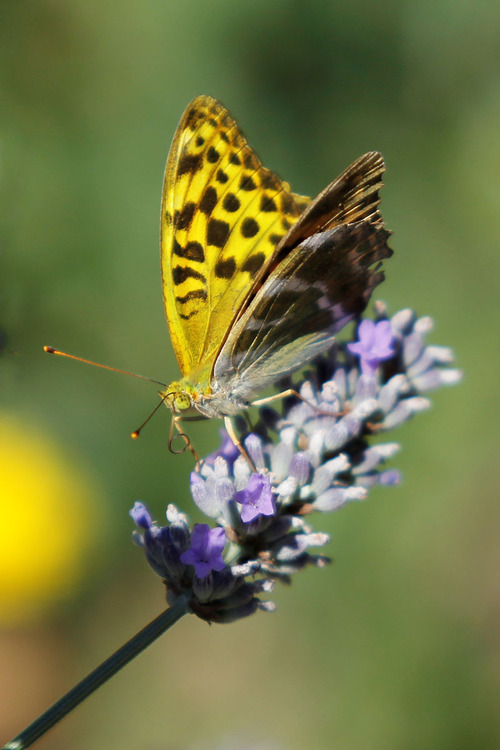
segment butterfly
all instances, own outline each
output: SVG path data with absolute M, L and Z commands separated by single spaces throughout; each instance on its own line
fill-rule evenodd
M 175 425 L 183 438 L 180 422 L 183 418 L 223 417 L 231 437 L 237 442 L 230 418 L 248 407 L 266 402 L 257 394 L 300 368 L 332 345 L 338 330 L 362 312 L 375 286 L 382 281 L 381 261 L 393 254 L 387 243 L 389 235 L 378 209 L 384 162 L 379 152 L 369 152 L 359 158 L 313 200 L 291 192 L 289 185 L 263 166 L 225 106 L 209 96 L 199 96 L 187 107 L 174 136 L 166 166 L 161 208 L 161 262 L 164 305 L 172 342 L 182 377 L 158 393 L 172 412 Z

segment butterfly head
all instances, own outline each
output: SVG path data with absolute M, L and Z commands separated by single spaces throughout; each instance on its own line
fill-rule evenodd
M 163 391 L 159 391 L 159 396 L 174 415 L 188 416 L 195 411 L 194 403 L 196 395 L 186 384 L 179 382 L 173 382 Z

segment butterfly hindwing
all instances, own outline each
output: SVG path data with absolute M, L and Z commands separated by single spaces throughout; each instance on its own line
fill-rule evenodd
M 262 165 L 227 110 L 212 97 L 200 96 L 189 105 L 181 120 L 172 144 L 166 168 L 162 204 L 161 237 L 162 281 L 165 308 L 173 346 L 183 375 L 187 375 L 202 364 L 206 365 L 213 361 L 235 317 L 256 280 L 264 273 L 277 246 L 310 200 L 290 193 L 289 186 Z
M 313 235 L 296 246 L 265 281 L 252 301 L 233 327 L 215 363 L 213 377 L 215 388 L 247 401 L 252 400 L 258 392 L 296 370 L 333 343 L 335 333 L 364 309 L 373 289 L 384 277 L 378 269 L 381 260 L 393 254 L 386 242 L 391 233 L 367 219 L 350 224 L 344 224 Z

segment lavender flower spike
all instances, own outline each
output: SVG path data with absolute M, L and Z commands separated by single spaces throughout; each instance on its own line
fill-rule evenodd
M 364 319 L 358 327 L 358 340 L 335 343 L 329 355 L 324 355 L 310 366 L 305 379 L 293 385 L 303 398 L 283 399 L 277 409 L 265 405 L 253 432 L 247 434 L 244 421 L 238 435 L 253 463 L 253 468 L 222 433 L 222 446 L 191 473 L 191 495 L 199 510 L 216 525 L 197 524 L 191 530 L 186 516 L 169 504 L 166 527 L 156 525 L 146 507 L 138 502 L 131 513 L 139 529 L 134 538 L 143 548 L 149 563 L 165 583 L 169 605 L 181 597 L 187 601 L 190 611 L 208 622 L 228 623 L 254 613 L 258 609 L 272 612 L 274 604 L 261 598 L 270 592 L 275 581 L 289 582 L 294 574 L 310 564 L 323 568 L 329 559 L 317 551 L 329 542 L 329 535 L 315 530 L 309 522 L 312 514 L 335 512 L 349 503 L 366 499 L 373 487 L 395 487 L 401 479 L 398 470 L 385 465 L 395 457 L 401 447 L 394 441 L 372 440 L 429 408 L 428 390 L 459 382 L 462 373 L 453 367 L 453 353 L 446 347 L 426 344 L 426 337 L 433 327 L 430 318 L 419 318 L 410 310 L 401 310 L 390 318 L 384 305 L 375 305 L 375 320 Z M 360 366 L 351 356 L 358 355 Z

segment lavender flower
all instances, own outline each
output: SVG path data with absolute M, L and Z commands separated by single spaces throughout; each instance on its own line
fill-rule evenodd
M 431 405 L 423 394 L 436 387 L 458 383 L 462 373 L 452 367 L 454 354 L 448 348 L 425 344 L 425 335 L 433 328 L 430 318 L 417 318 L 411 310 L 402 310 L 389 319 L 384 305 L 376 304 L 375 320 L 364 319 L 358 327 L 359 341 L 337 343 L 327 356 L 320 357 L 296 386 L 300 395 L 281 402 L 279 410 L 263 407 L 254 432 L 239 435 L 254 466 L 235 449 L 223 431 L 221 447 L 191 473 L 190 488 L 194 503 L 216 526 L 210 530 L 207 524 L 196 525 L 190 533 L 187 518 L 170 505 L 167 511 L 168 526 L 157 526 L 143 505 L 137 502 L 131 514 L 143 534 L 136 537 L 153 569 L 165 580 L 168 603 L 185 596 L 192 612 L 209 621 L 229 622 L 261 609 L 271 611 L 274 604 L 261 600 L 262 594 L 271 592 L 275 580 L 290 581 L 292 575 L 307 565 L 325 566 L 330 560 L 315 551 L 329 543 L 328 534 L 315 531 L 306 521 L 313 512 L 332 512 L 350 502 L 364 500 L 373 486 L 393 487 L 401 480 L 398 470 L 385 467 L 401 448 L 396 442 L 372 442 L 372 438 L 398 426 Z
M 382 361 L 389 359 L 394 354 L 392 329 L 389 320 L 382 320 L 376 323 L 369 319 L 364 319 L 360 324 L 358 328 L 359 341 L 347 344 L 347 348 L 351 353 L 359 355 L 362 373 L 366 375 L 372 375 Z
M 235 502 L 244 505 L 241 514 L 241 519 L 244 523 L 248 523 L 256 519 L 259 515 L 270 516 L 274 515 L 275 509 L 273 499 L 273 495 L 269 477 L 263 474 L 258 473 L 254 473 L 250 478 L 245 489 L 236 492 L 233 498 Z
M 180 561 L 185 564 L 194 566 L 196 576 L 201 579 L 206 578 L 212 570 L 219 571 L 223 570 L 225 565 L 222 554 L 226 539 L 224 529 L 219 527 L 212 529 L 206 524 L 196 524 L 193 529 L 191 537 L 191 545 L 185 552 L 180 555 Z

